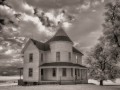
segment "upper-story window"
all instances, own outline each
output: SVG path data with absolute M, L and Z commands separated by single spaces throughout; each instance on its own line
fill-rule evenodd
M 60 52 L 56 52 L 56 61 L 60 61 Z
M 75 59 L 76 57 L 76 63 L 78 63 L 78 56 L 76 55 Z
M 29 68 L 28 76 L 31 77 L 33 76 L 33 69 L 31 68 Z
M 71 61 L 71 52 L 69 52 L 68 55 L 69 61 Z
M 43 53 L 41 53 L 41 62 L 43 62 Z
M 56 75 L 56 70 L 57 69 L 53 68 L 53 72 L 52 73 L 54 78 Z
M 29 62 L 33 62 L 33 53 L 30 53 L 29 56 Z

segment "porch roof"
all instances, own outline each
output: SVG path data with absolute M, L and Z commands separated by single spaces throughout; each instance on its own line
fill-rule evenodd
M 57 66 L 75 66 L 83 68 L 88 68 L 82 65 L 73 63 L 67 62 L 53 62 L 51 63 L 45 63 L 41 65 L 40 66 L 40 67 L 44 67 Z

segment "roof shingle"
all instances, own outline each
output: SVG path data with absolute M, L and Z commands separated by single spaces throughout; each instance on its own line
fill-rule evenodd
M 45 66 L 43 67 L 56 66 L 75 66 L 83 68 L 88 68 L 82 65 L 73 63 L 67 62 L 53 62 L 51 63 L 45 63 L 39 66 L 41 67 Z

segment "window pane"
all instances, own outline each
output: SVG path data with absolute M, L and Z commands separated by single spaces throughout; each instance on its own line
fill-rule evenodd
M 29 62 L 33 62 L 33 54 L 31 52 L 29 55 Z
M 69 52 L 69 58 L 68 56 L 70 62 L 71 60 L 71 52 Z
M 56 52 L 56 61 L 60 61 L 60 52 Z
M 66 76 L 66 68 L 63 68 L 63 73 L 62 71 L 63 76 Z
M 41 62 L 43 62 L 43 53 L 41 53 Z
M 41 69 L 41 75 L 43 75 L 43 69 Z
M 78 63 L 78 56 L 76 54 L 76 63 Z
M 32 77 L 33 75 L 33 69 L 31 68 L 29 68 L 29 77 Z
M 54 78 L 56 75 L 56 70 L 57 69 L 53 68 L 53 74 L 52 72 Z

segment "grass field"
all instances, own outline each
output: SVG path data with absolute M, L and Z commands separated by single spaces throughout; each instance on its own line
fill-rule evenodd
M 120 79 L 117 79 L 116 82 L 113 82 L 109 80 L 104 82 L 104 85 L 106 86 L 101 86 L 97 85 L 100 83 L 98 81 L 90 79 L 89 82 L 90 83 L 92 83 L 96 85 L 89 84 L 85 84 L 71 85 L 45 85 L 31 86 L 17 86 L 17 82 L 16 81 L 20 78 L 17 76 L 7 76 L 9 77 L 4 76 L 0 76 L 0 82 L 1 80 L 0 86 L 0 90 L 120 90 Z
M 78 85 L 46 85 L 32 86 L 9 86 L 3 87 L 5 86 L 0 87 L 0 90 L 120 90 L 120 86 L 100 86 L 96 85 L 84 84 L 80 84 Z

